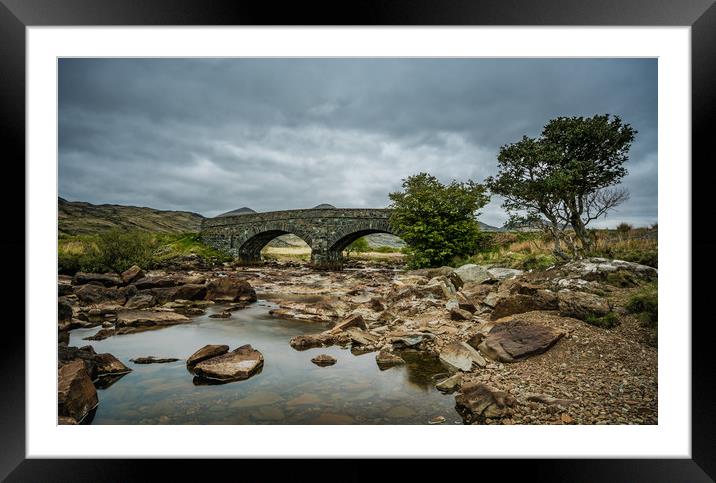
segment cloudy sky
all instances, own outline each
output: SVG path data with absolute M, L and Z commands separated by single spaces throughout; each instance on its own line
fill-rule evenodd
M 481 181 L 496 171 L 499 146 L 539 134 L 544 123 L 557 116 L 617 114 L 638 131 L 627 165 L 629 175 L 624 182 L 632 198 L 597 226 L 612 226 L 621 221 L 643 226 L 657 221 L 657 60 L 645 59 L 60 59 L 59 64 L 59 195 L 67 200 L 121 204 L 197 212 L 209 216 L 245 206 L 261 211 L 311 207 L 324 202 L 340 207 L 383 207 L 389 205 L 388 193 L 400 189 L 401 179 L 424 170 L 447 182 L 452 179 Z M 507 218 L 496 198 L 482 210 L 481 221 L 500 226 Z

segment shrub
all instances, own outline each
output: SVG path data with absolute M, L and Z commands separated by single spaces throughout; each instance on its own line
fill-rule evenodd
M 644 287 L 630 298 L 626 306 L 627 309 L 630 313 L 639 314 L 643 324 L 648 327 L 656 328 L 658 324 L 658 285 L 654 283 Z
M 138 265 L 142 267 L 147 267 L 151 265 L 153 252 L 156 244 L 150 233 L 138 231 L 126 231 L 114 229 L 99 234 L 96 245 L 97 249 L 97 258 L 99 265 L 105 269 L 120 273 L 128 269 L 133 265 Z
M 633 226 L 632 225 L 625 222 L 622 222 L 616 227 L 617 231 L 623 234 L 630 232 L 633 228 Z
M 357 239 L 347 246 L 344 251 L 349 255 L 352 253 L 360 253 L 369 251 L 370 247 L 367 240 L 363 237 Z
M 617 315 L 613 312 L 609 312 L 603 316 L 589 315 L 585 317 L 585 322 L 591 325 L 607 329 L 610 329 L 616 326 L 620 323 Z

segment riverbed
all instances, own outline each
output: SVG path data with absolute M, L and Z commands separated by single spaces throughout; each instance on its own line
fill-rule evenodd
M 289 341 L 293 336 L 317 333 L 327 329 L 328 325 L 274 318 L 267 313 L 276 305 L 260 300 L 247 308 L 232 312 L 231 319 L 215 319 L 208 316 L 225 308 L 219 304 L 209 307 L 206 314 L 196 317 L 189 323 L 135 334 L 117 335 L 101 341 L 81 340 L 97 332 L 99 328 L 71 330 L 69 345 L 79 347 L 91 344 L 98 353 L 111 353 L 133 370 L 97 392 L 100 402 L 94 414 L 84 422 L 92 424 L 425 424 L 445 417 L 444 424 L 462 424 L 455 410 L 454 396 L 442 394 L 434 388 L 435 382 L 446 370 L 438 360 L 417 352 L 402 352 L 406 365 L 380 370 L 375 361 L 375 352 L 357 355 L 347 348 L 327 347 L 298 351 L 291 348 Z M 264 364 L 260 373 L 247 380 L 225 384 L 207 384 L 196 378 L 186 369 L 185 359 L 206 344 L 227 344 L 231 350 L 248 343 L 264 355 Z M 176 362 L 144 365 L 131 363 L 130 359 L 143 356 L 178 358 Z M 317 354 L 328 354 L 338 359 L 334 366 L 320 367 L 310 362 Z

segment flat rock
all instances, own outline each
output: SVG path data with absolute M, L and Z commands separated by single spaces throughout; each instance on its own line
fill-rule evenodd
M 515 277 L 523 274 L 524 272 L 521 270 L 506 268 L 502 268 L 496 267 L 498 268 L 491 268 L 487 270 L 490 277 L 497 280 L 503 280 Z
M 363 317 L 359 314 L 351 314 L 340 322 L 334 327 L 328 331 L 331 332 L 345 331 L 350 328 L 356 328 L 364 330 L 368 330 L 368 327 Z
M 190 367 L 198 363 L 211 358 L 215 357 L 220 356 L 227 353 L 229 349 L 229 345 L 206 345 L 198 350 L 194 353 L 187 359 L 186 364 Z
M 502 362 L 512 362 L 545 352 L 555 344 L 565 333 L 550 327 L 534 324 L 519 320 L 512 320 L 495 324 L 484 339 L 479 345 L 480 352 L 490 359 Z
M 157 305 L 157 301 L 154 296 L 150 293 L 140 293 L 128 299 L 125 304 L 125 308 L 130 309 L 140 309 L 149 308 Z
M 559 305 L 557 295 L 550 291 L 541 289 L 529 294 L 517 293 L 513 295 L 509 295 L 499 298 L 493 306 L 492 318 L 495 319 L 526 312 L 537 310 L 557 310 Z
M 460 307 L 450 309 L 450 318 L 455 321 L 468 320 L 472 319 L 472 313 L 466 310 L 461 309 Z
M 442 392 L 446 393 L 450 393 L 455 391 L 461 386 L 463 377 L 462 378 L 462 373 L 458 372 L 436 384 L 436 388 Z
M 317 365 L 322 367 L 334 365 L 337 361 L 336 358 L 327 354 L 321 354 L 311 359 L 311 362 Z
M 449 344 L 440 351 L 439 358 L 441 362 L 453 370 L 459 370 L 467 372 L 472 370 L 473 363 L 477 364 L 483 368 L 486 364 L 484 358 L 471 346 L 464 342 L 454 342 Z
M 200 362 L 193 367 L 194 373 L 199 377 L 224 381 L 234 381 L 247 379 L 257 373 L 261 368 L 263 364 L 263 357 L 261 353 L 248 344 L 238 348 L 231 352 Z
M 163 363 L 167 363 L 174 362 L 180 360 L 177 358 L 159 358 L 152 356 L 145 357 L 140 357 L 129 360 L 136 364 L 144 364 Z
M 107 287 L 117 286 L 122 284 L 122 280 L 118 275 L 111 273 L 93 273 L 77 272 L 72 279 L 72 285 L 82 285 L 92 283 L 98 284 Z
M 127 310 L 118 314 L 116 323 L 116 327 L 143 327 L 166 326 L 179 324 L 188 322 L 191 320 L 184 315 L 175 312 L 163 311 Z

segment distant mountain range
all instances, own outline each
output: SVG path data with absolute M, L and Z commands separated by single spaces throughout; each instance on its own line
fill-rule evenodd
M 58 217 L 59 233 L 69 235 L 92 234 L 115 228 L 132 229 L 154 232 L 173 233 L 198 232 L 205 217 L 197 213 L 182 211 L 158 210 L 153 208 L 107 204 L 97 205 L 85 202 L 69 201 L 58 197 Z M 375 234 L 368 237 L 368 241 L 371 246 L 384 246 L 399 247 L 404 246 L 404 242 L 398 238 L 388 234 Z M 295 245 L 300 239 L 285 235 L 271 245 L 278 246 Z M 252 213 L 256 213 L 252 208 L 243 207 L 217 216 L 231 216 Z M 486 231 L 504 231 L 504 229 L 495 227 L 479 222 L 482 229 Z M 322 204 L 313 208 L 333 208 L 332 205 Z

